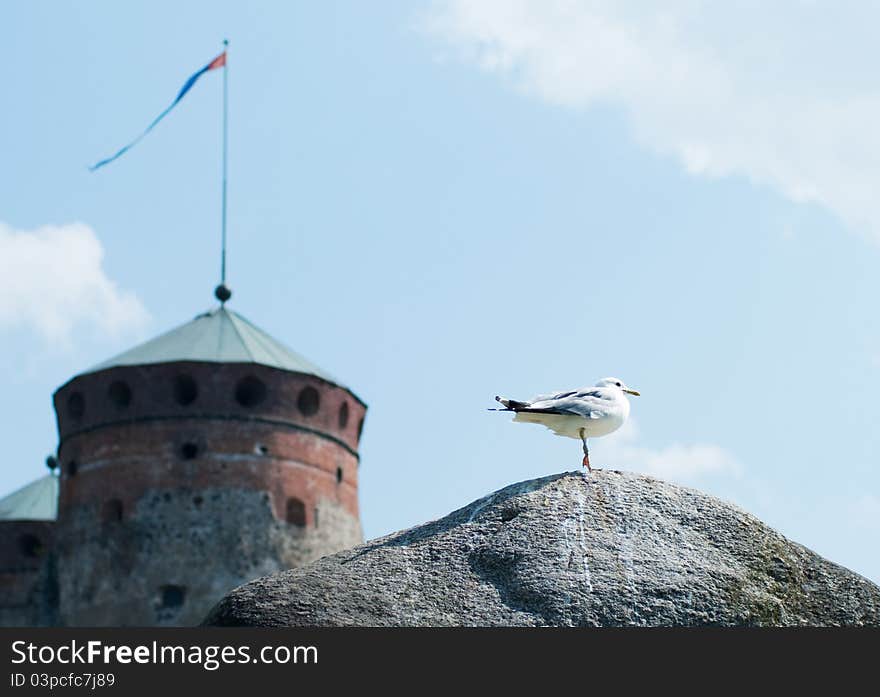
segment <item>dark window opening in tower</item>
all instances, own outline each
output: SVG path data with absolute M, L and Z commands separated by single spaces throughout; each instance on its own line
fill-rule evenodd
M 68 415 L 74 419 L 80 420 L 83 416 L 85 411 L 85 401 L 81 392 L 74 392 L 68 397 L 67 406 Z
M 180 455 L 183 459 L 188 460 L 195 459 L 199 452 L 199 448 L 197 444 L 193 442 L 186 442 L 181 445 L 180 450 Z
M 317 528 L 319 524 L 319 509 L 315 506 L 313 515 L 314 525 Z
M 306 526 L 306 511 L 304 502 L 297 498 L 290 498 L 287 500 L 286 511 L 286 519 L 288 523 L 302 527 Z
M 358 425 L 357 434 L 357 438 L 358 442 L 360 441 L 364 425 L 364 420 L 365 419 L 361 418 Z
M 298 408 L 303 415 L 307 417 L 312 416 L 318 412 L 320 405 L 320 396 L 318 392 L 314 387 L 308 386 L 301 391 L 298 397 L 297 404 Z
M 189 375 L 182 374 L 175 377 L 173 384 L 174 399 L 178 405 L 187 406 L 193 403 L 198 396 L 198 387 L 196 381 Z
M 168 584 L 160 587 L 161 608 L 179 608 L 184 604 L 186 593 L 186 588 L 182 586 Z
M 76 475 L 78 471 L 78 464 L 76 460 L 69 460 L 67 467 L 67 473 L 68 477 L 72 477 Z
M 241 406 L 248 407 L 255 407 L 266 399 L 267 389 L 263 382 L 254 376 L 246 376 L 237 383 L 235 391 L 235 399 Z
M 343 402 L 341 406 L 339 411 L 338 420 L 339 428 L 344 430 L 347 426 L 349 419 L 349 407 L 347 402 Z
M 37 558 L 43 553 L 43 545 L 40 539 L 34 535 L 30 534 L 24 534 L 19 539 L 19 549 L 22 555 L 27 558 Z
M 123 503 L 118 499 L 110 499 L 103 504 L 101 512 L 101 516 L 102 522 L 107 523 L 119 522 L 122 521 L 123 515 Z
M 337 467 L 336 472 L 336 478 L 337 484 L 338 484 L 342 483 L 343 479 L 343 471 L 342 467 Z
M 124 381 L 115 381 L 108 387 L 108 396 L 111 402 L 119 409 L 123 409 L 129 406 L 132 396 L 131 388 Z

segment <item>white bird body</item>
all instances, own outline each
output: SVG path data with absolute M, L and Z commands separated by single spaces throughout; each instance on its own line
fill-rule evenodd
M 574 397 L 563 400 L 548 399 L 531 402 L 531 408 L 566 408 L 577 412 L 563 414 L 516 411 L 513 422 L 534 423 L 545 426 L 559 436 L 581 439 L 583 428 L 585 437 L 592 438 L 607 435 L 621 427 L 629 416 L 630 405 L 628 400 L 619 389 L 620 396 L 611 396 L 607 398 L 591 396 Z M 581 395 L 589 391 L 582 390 L 575 394 Z M 568 407 L 561 407 L 563 402 L 569 402 Z
M 495 397 L 504 407 L 504 411 L 514 411 L 514 422 L 541 424 L 551 430 L 557 435 L 582 440 L 584 448 L 584 465 L 590 467 L 586 439 L 604 436 L 613 432 L 624 424 L 630 413 L 630 403 L 625 394 L 640 395 L 617 378 L 604 378 L 593 387 L 538 396 L 527 402 Z

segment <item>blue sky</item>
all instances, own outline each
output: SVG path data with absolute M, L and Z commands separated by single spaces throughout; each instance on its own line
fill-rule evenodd
M 876 397 L 880 388 L 880 207 L 874 189 L 880 175 L 880 79 L 873 70 L 875 9 L 827 3 L 736 4 L 735 9 L 682 4 L 516 2 L 382 3 L 6 3 L 0 23 L 0 60 L 8 100 L 0 115 L 0 268 L 6 288 L 0 301 L 3 466 L 0 489 L 7 492 L 46 472 L 42 461 L 57 445 L 50 394 L 73 374 L 208 309 L 218 272 L 221 81 L 208 73 L 160 126 L 125 157 L 93 175 L 86 167 L 124 144 L 168 104 L 187 76 L 212 58 L 229 37 L 230 122 L 229 275 L 235 309 L 351 386 L 370 406 L 362 448 L 361 503 L 368 538 L 435 518 L 509 483 L 578 467 L 580 444 L 486 411 L 496 393 L 517 397 L 588 384 L 613 374 L 642 391 L 624 430 L 592 444 L 593 464 L 652 473 L 729 499 L 815 551 L 880 582 L 880 435 Z

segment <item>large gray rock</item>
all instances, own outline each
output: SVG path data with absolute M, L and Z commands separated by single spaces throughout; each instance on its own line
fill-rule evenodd
M 632 473 L 597 471 L 588 477 L 569 472 L 508 486 L 441 519 L 323 558 L 305 567 L 262 578 L 233 590 L 212 611 L 205 624 L 260 626 L 330 626 L 547 625 L 556 626 L 677 625 L 880 625 L 880 587 L 792 542 L 742 510 L 703 493 Z

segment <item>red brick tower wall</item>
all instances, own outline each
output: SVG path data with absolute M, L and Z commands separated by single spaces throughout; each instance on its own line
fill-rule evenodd
M 59 456 L 61 475 L 56 543 L 61 622 L 70 625 L 196 625 L 226 591 L 253 578 L 307 562 L 361 542 L 357 487 L 359 439 L 367 407 L 349 391 L 317 377 L 254 364 L 181 362 L 112 368 L 74 378 L 54 395 L 60 437 Z

